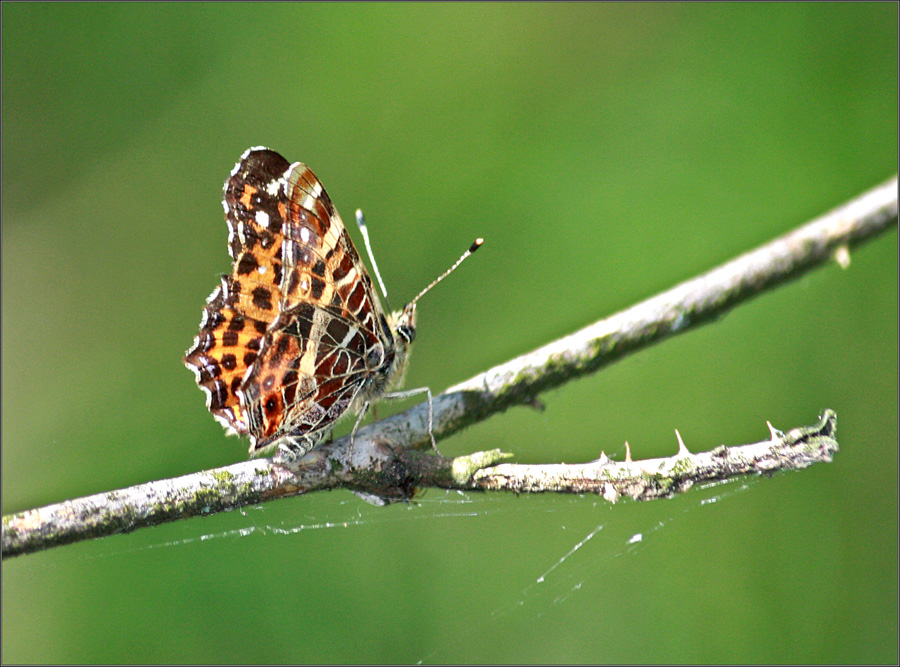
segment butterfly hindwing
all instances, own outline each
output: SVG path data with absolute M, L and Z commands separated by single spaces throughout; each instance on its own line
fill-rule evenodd
M 282 223 L 287 209 L 284 176 L 289 164 L 280 155 L 266 149 L 254 148 L 244 153 L 224 185 L 223 205 L 229 232 L 229 253 L 233 259 L 231 275 L 222 275 L 220 284 L 208 298 L 194 346 L 185 354 L 184 363 L 194 371 L 198 385 L 207 393 L 207 407 L 229 432 L 248 434 L 248 427 L 237 393 L 244 376 L 256 360 L 268 327 L 277 316 L 280 300 Z
M 393 341 L 389 328 L 378 326 L 385 319 L 368 275 L 337 212 L 321 183 L 305 165 L 296 162 L 287 174 L 288 216 L 283 226 L 281 299 L 280 312 L 264 339 L 259 359 L 244 381 L 240 393 L 258 449 L 266 448 L 283 434 L 312 442 L 329 430 L 337 420 L 352 408 L 374 373 L 378 372 Z

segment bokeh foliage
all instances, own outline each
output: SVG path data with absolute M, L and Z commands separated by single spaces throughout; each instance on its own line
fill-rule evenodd
M 889 177 L 897 168 L 897 4 L 7 4 L 2 5 L 2 501 L 4 513 L 241 460 L 246 444 L 224 437 L 179 358 L 194 336 L 203 301 L 228 263 L 219 197 L 223 180 L 245 147 L 262 144 L 312 165 L 347 220 L 357 206 L 367 212 L 380 265 L 396 308 L 448 265 L 478 235 L 487 239 L 483 250 L 420 305 L 420 328 L 406 385 L 442 388 L 671 286 L 778 235 Z M 766 419 L 783 428 L 813 423 L 824 406 L 836 409 L 842 450 L 832 465 L 652 504 L 607 506 L 591 498 L 425 495 L 419 505 L 373 508 L 342 491 L 58 549 L 3 563 L 3 661 L 8 662 L 897 662 L 897 237 L 894 231 L 854 253 L 849 271 L 830 266 L 741 308 L 717 322 L 543 397 L 545 413 L 515 409 L 442 444 L 448 454 L 502 446 L 524 462 L 578 461 L 606 451 L 622 457 L 625 439 L 639 458 L 675 452 L 674 426 L 696 450 L 763 439 Z M 590 539 L 538 584 L 536 580 L 590 534 Z

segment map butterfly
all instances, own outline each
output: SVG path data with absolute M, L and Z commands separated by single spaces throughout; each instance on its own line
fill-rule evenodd
M 313 172 L 301 162 L 291 164 L 275 151 L 257 146 L 246 151 L 225 182 L 223 203 L 228 231 L 228 249 L 233 261 L 230 275 L 223 275 L 205 304 L 199 332 L 183 360 L 206 395 L 207 407 L 228 433 L 249 436 L 251 455 L 259 455 L 276 447 L 298 457 L 324 441 L 337 420 L 348 413 L 364 413 L 370 403 L 386 396 L 389 388 L 401 380 L 416 329 L 416 301 L 482 244 L 479 238 L 457 262 L 400 311 L 386 314 L 373 288 L 372 282 L 329 196 Z M 368 246 L 362 215 L 356 214 Z

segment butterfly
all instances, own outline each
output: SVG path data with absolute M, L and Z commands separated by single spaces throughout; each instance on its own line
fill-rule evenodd
M 383 397 L 401 380 L 416 331 L 416 301 L 482 244 L 480 239 L 449 269 L 400 311 L 386 313 L 342 220 L 317 176 L 302 162 L 289 163 L 279 153 L 263 147 L 248 148 L 225 182 L 223 198 L 232 268 L 208 298 L 194 343 L 184 356 L 184 364 L 194 372 L 197 384 L 206 393 L 207 407 L 228 433 L 249 437 L 251 455 L 260 455 L 276 447 L 299 457 L 322 442 L 340 418 L 350 412 L 364 414 L 369 404 Z M 368 247 L 368 238 L 361 212 L 356 215 Z

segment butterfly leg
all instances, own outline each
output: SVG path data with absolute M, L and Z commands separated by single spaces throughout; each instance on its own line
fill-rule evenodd
M 297 457 L 294 451 L 286 442 L 280 442 L 277 446 L 276 452 L 276 456 L 281 460 L 286 461 L 292 460 Z
M 275 458 L 283 462 L 291 462 L 303 457 L 307 453 L 318 443 L 312 442 L 307 438 L 302 436 L 293 436 L 289 435 L 280 439 L 277 443 L 276 454 Z
M 371 402 L 366 401 L 363 405 L 361 410 L 360 410 L 350 435 L 350 446 L 349 457 L 352 461 L 355 437 L 360 425 L 368 410 Z
M 428 410 L 428 431 L 432 446 L 436 453 L 442 456 L 441 452 L 437 447 L 433 432 L 433 397 L 429 387 L 420 387 L 420 388 L 385 394 L 382 398 L 388 400 L 404 399 L 419 395 L 423 393 L 427 394 Z

